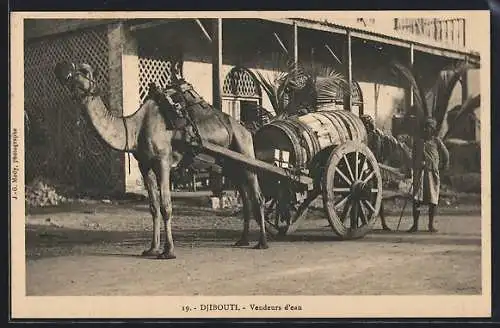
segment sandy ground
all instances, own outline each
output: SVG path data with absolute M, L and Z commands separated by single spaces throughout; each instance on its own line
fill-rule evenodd
M 140 253 L 148 246 L 151 234 L 151 220 L 145 203 L 125 204 L 90 204 L 39 210 L 27 216 L 26 233 L 27 295 L 302 295 L 312 295 L 477 294 L 481 294 L 481 251 L 480 216 L 477 211 L 442 210 L 438 222 L 439 234 L 425 232 L 427 221 L 424 213 L 420 232 L 413 234 L 402 232 L 382 232 L 377 222 L 372 233 L 357 241 L 338 241 L 326 223 L 322 213 L 313 210 L 294 235 L 271 241 L 269 250 L 231 247 L 240 235 L 242 221 L 228 210 L 211 211 L 201 201 L 197 202 L 174 201 L 174 219 L 173 227 L 177 259 L 168 261 L 139 257 Z M 408 211 L 403 217 L 400 229 L 408 229 L 410 222 Z M 400 214 L 395 212 L 389 219 L 395 228 Z M 252 221 L 252 237 L 257 240 L 256 226 Z

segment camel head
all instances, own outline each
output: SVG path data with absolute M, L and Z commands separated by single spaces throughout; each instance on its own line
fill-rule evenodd
M 95 94 L 97 91 L 97 86 L 94 77 L 94 69 L 89 65 L 84 63 L 78 64 L 66 62 L 60 62 L 55 65 L 54 72 L 60 83 L 68 87 L 69 90 L 78 98 L 80 98 Z

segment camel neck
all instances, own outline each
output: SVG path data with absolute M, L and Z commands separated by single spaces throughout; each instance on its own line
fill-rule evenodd
M 87 112 L 91 122 L 101 139 L 109 145 L 113 149 L 121 151 L 133 151 L 136 145 L 136 139 L 134 133 L 136 131 L 135 126 L 135 121 L 129 117 L 114 116 L 105 105 L 101 97 L 99 96 L 90 96 L 83 99 L 82 103 Z

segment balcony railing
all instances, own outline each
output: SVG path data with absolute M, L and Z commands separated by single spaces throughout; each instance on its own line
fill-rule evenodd
M 394 29 L 396 30 L 431 39 L 438 42 L 456 46 L 466 46 L 465 29 L 465 19 L 461 18 L 454 19 L 448 19 L 444 20 L 440 19 L 395 19 Z

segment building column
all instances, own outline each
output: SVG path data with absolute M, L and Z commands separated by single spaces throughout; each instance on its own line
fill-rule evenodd
M 123 38 L 122 34 L 123 26 L 122 22 L 108 25 L 108 56 L 109 78 L 109 99 L 110 109 L 114 115 L 122 115 L 123 102 L 122 85 L 122 65 L 121 60 L 123 49 Z
M 419 128 L 413 129 L 412 156 L 412 164 L 415 168 L 417 155 L 415 153 L 417 150 L 417 139 L 420 135 L 420 124 L 417 124 Z M 414 91 L 412 86 L 410 83 L 409 90 L 409 111 L 407 108 L 406 113 L 410 113 L 414 114 L 412 111 L 414 104 Z M 409 50 L 409 66 L 412 71 L 414 67 L 414 46 L 411 42 Z M 416 176 L 413 176 L 413 183 L 416 183 Z M 418 123 L 418 115 L 417 118 Z M 408 124 L 410 123 L 405 123 Z
M 213 32 L 212 39 L 212 90 L 213 96 L 212 103 L 214 107 L 218 109 L 222 109 L 222 80 L 223 82 L 222 73 L 222 46 L 223 42 L 222 29 L 222 18 L 218 18 L 213 20 L 212 31 Z
M 348 93 L 344 95 L 344 109 L 351 111 L 352 105 L 352 86 L 353 82 L 352 69 L 352 44 L 351 31 L 347 29 L 346 38 L 345 48 L 344 61 L 345 69 L 349 91 Z
M 140 105 L 139 84 L 139 68 L 138 47 L 136 38 L 132 35 L 124 23 L 116 23 L 108 26 L 108 31 L 109 53 L 108 59 L 109 67 L 110 95 L 109 99 L 111 109 L 115 115 L 130 115 L 136 112 Z M 118 188 L 120 192 L 146 193 L 143 184 L 137 161 L 130 154 L 130 157 L 125 152 L 121 155 L 120 175 L 121 177 Z
M 460 79 L 462 89 L 461 98 L 463 104 L 469 96 L 468 87 L 468 70 L 465 70 L 461 76 Z M 464 59 L 466 66 L 468 63 L 468 58 L 467 55 Z
M 222 74 L 222 56 L 223 48 L 222 18 L 217 18 L 212 21 L 212 104 L 214 108 L 222 110 L 222 83 L 223 79 Z M 221 196 L 224 188 L 224 180 L 222 175 L 220 172 L 210 171 L 210 188 L 215 196 Z
M 416 113 L 413 108 L 414 104 L 414 91 L 410 82 L 409 81 L 405 88 L 404 100 L 405 106 L 404 110 L 405 112 L 405 116 L 412 115 L 416 115 Z M 410 43 L 409 46 L 408 50 L 407 67 L 411 70 L 413 70 L 414 64 L 414 47 L 412 43 Z
M 414 70 L 413 69 L 414 65 L 414 45 L 412 42 L 410 45 L 410 69 Z M 410 107 L 413 107 L 414 103 L 414 91 L 410 84 L 410 90 L 409 97 Z
M 296 22 L 294 22 L 293 25 L 293 36 L 292 41 L 293 59 L 295 64 L 298 64 L 299 59 L 298 52 L 298 27 Z

